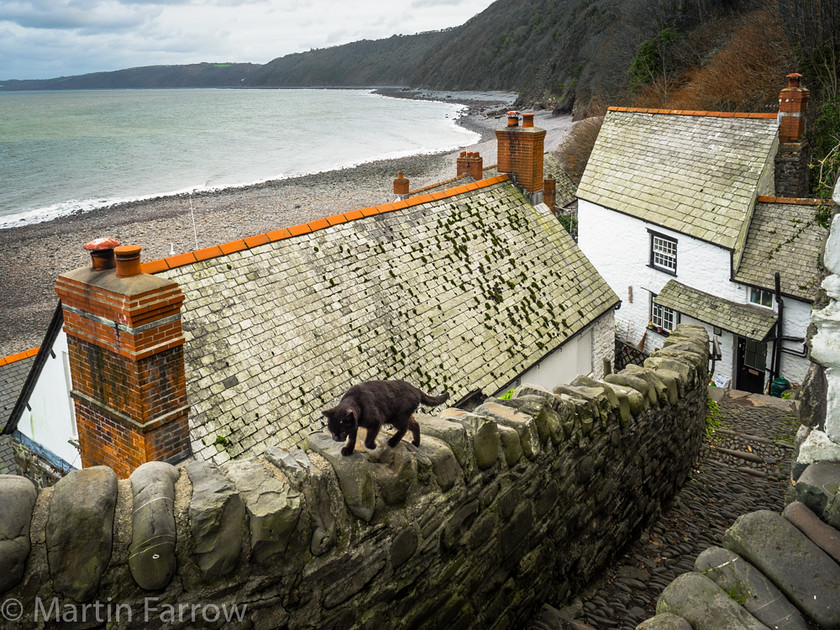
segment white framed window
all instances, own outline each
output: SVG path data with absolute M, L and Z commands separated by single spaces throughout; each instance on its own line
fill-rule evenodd
M 653 328 L 659 332 L 671 332 L 676 326 L 678 322 L 678 316 L 676 312 L 671 309 L 652 302 L 651 309 L 651 323 Z
M 765 307 L 772 308 L 773 302 L 773 292 L 768 290 L 751 287 L 749 299 L 751 303 Z
M 677 266 L 677 240 L 655 232 L 650 232 L 651 239 L 650 252 L 650 266 L 676 276 Z

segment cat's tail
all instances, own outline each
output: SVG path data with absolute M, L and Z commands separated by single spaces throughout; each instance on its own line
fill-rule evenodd
M 446 401 L 449 397 L 449 393 L 444 393 L 438 396 L 431 396 L 421 392 L 421 398 L 420 400 L 423 405 L 430 406 L 436 406 L 441 404 Z

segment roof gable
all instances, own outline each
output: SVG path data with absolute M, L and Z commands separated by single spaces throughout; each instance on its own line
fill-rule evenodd
M 775 115 L 758 114 L 742 115 L 720 113 L 674 112 L 659 110 L 629 110 L 625 108 L 610 109 L 606 116 L 577 192 L 577 197 L 730 249 L 740 249 L 756 195 L 768 191 L 772 183 L 772 169 L 777 143 L 777 123 Z
M 820 258 L 823 244 L 829 232 L 816 222 L 818 200 L 759 197 L 754 211 L 740 264 L 733 278 L 738 282 L 771 290 L 775 288 L 774 273 L 780 272 L 781 293 L 811 302 L 816 298 L 823 276 Z
M 260 453 L 268 443 L 293 444 L 323 420 L 320 412 L 334 402 L 353 384 L 374 378 L 404 378 L 430 392 L 449 391 L 454 401 L 478 388 L 493 393 L 618 303 L 618 299 L 549 211 L 533 208 L 519 191 L 502 177 L 470 185 L 471 190 L 401 205 L 401 209 L 323 226 L 319 229 L 164 271 L 163 275 L 178 282 L 186 297 L 182 312 L 194 451 L 220 462 L 230 458 Z

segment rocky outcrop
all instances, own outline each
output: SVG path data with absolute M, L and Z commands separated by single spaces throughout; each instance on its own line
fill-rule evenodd
M 395 449 L 385 446 L 386 434 L 373 451 L 359 442 L 352 457 L 341 456 L 340 445 L 323 432 L 312 433 L 301 449 L 268 448 L 262 458 L 231 461 L 220 468 L 197 461 L 178 469 L 156 461 L 138 468 L 129 481 L 118 482 L 110 470 L 97 467 L 76 472 L 34 498 L 32 487 L 0 476 L 0 494 L 18 507 L 0 512 L 0 547 L 12 540 L 4 597 L 20 600 L 24 609 L 16 627 L 27 628 L 99 606 L 113 628 L 165 625 L 172 628 L 209 627 L 224 614 L 241 614 L 247 628 L 521 627 L 536 607 L 551 597 L 562 597 L 585 584 L 674 495 L 691 470 L 703 438 L 706 413 L 706 333 L 701 327 L 681 326 L 668 340 L 661 360 L 617 374 L 610 382 L 582 378 L 551 391 L 523 384 L 510 400 L 489 399 L 473 412 L 451 409 L 436 418 L 418 415 L 422 436 L 419 448 L 404 440 Z

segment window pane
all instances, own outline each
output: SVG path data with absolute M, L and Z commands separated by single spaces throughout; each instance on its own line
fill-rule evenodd
M 652 265 L 671 271 L 676 271 L 677 245 L 676 241 L 653 235 L 652 236 Z

